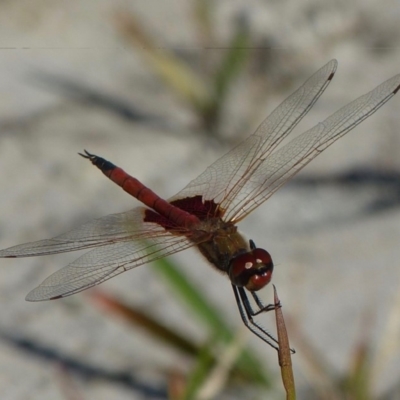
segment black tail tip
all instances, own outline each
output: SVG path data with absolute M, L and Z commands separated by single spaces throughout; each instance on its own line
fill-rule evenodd
M 78 151 L 78 154 L 84 158 L 89 159 L 93 159 L 93 157 L 97 157 L 96 156 L 90 153 L 85 149 L 84 148 L 84 153 L 86 154 L 80 153 Z

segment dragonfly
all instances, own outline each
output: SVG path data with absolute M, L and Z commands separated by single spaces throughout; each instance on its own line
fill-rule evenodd
M 257 315 L 275 308 L 274 304 L 264 305 L 257 292 L 271 282 L 274 266 L 270 253 L 256 246 L 254 240 L 247 240 L 238 230 L 237 224 L 264 202 L 320 153 L 375 112 L 397 93 L 400 87 L 400 74 L 384 82 L 368 93 L 351 102 L 317 125 L 287 142 L 283 142 L 312 107 L 330 83 L 336 71 L 337 61 L 331 60 L 311 76 L 307 81 L 285 100 L 263 121 L 255 132 L 211 165 L 206 170 L 174 196 L 164 200 L 134 177 L 112 163 L 87 151 L 79 154 L 90 162 L 125 191 L 145 205 L 129 211 L 110 215 L 88 222 L 69 232 L 53 238 L 19 245 L 0 251 L 0 256 L 9 258 L 39 256 L 85 249 L 93 249 L 52 275 L 26 296 L 27 301 L 53 300 L 69 296 L 99 284 L 133 268 L 193 247 L 197 248 L 207 261 L 230 280 L 241 318 L 248 329 L 274 348 L 279 350 L 279 342 L 257 321 Z

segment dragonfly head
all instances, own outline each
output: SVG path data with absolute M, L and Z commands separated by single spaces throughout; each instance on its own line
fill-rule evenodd
M 250 241 L 251 250 L 247 252 L 239 254 L 231 260 L 229 268 L 229 278 L 234 285 L 245 288 L 251 291 L 256 291 L 261 289 L 271 281 L 273 270 L 273 263 L 270 254 L 265 250 L 260 248 L 256 248 L 254 242 Z

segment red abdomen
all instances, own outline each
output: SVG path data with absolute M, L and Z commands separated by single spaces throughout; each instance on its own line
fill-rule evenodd
M 158 195 L 144 185 L 138 180 L 128 174 L 123 170 L 105 159 L 89 153 L 85 150 L 85 154 L 79 154 L 88 159 L 106 175 L 110 179 L 118 185 L 125 191 L 173 223 L 173 225 L 187 228 L 199 222 L 199 220 L 196 216 L 185 211 L 173 205 L 159 197 Z

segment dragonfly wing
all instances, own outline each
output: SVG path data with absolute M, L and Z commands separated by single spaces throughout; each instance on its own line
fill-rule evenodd
M 192 181 L 181 191 L 169 201 L 199 195 L 203 195 L 203 200 L 211 200 L 228 210 L 235 207 L 236 198 L 240 199 L 239 195 L 247 181 L 259 166 L 261 160 L 268 156 L 290 133 L 314 104 L 326 88 L 332 79 L 337 66 L 337 60 L 332 60 L 313 75 L 297 90 L 282 103 L 261 123 L 256 132 L 206 169 L 199 177 Z
M 117 242 L 93 249 L 65 267 L 51 275 L 41 284 L 27 295 L 26 301 L 36 301 L 49 300 L 69 296 L 99 284 L 121 273 L 154 260 L 170 255 L 196 245 L 184 236 L 174 236 L 161 228 L 158 234 L 145 239 L 137 238 L 126 241 Z M 144 227 L 150 224 L 144 223 Z
M 221 204 L 228 210 L 224 217 L 228 220 L 237 221 L 242 219 L 267 199 L 286 182 L 323 151 L 337 140 L 375 112 L 392 97 L 396 94 L 400 87 L 400 74 L 399 74 L 381 84 L 373 90 L 348 104 L 319 124 L 295 138 L 268 157 L 260 159 L 259 164 L 236 198 L 232 200 L 228 198 Z
M 39 301 L 68 296 L 103 282 L 127 270 L 185 249 L 194 246 L 195 243 L 187 239 L 185 230 L 176 228 L 173 234 L 158 224 L 144 221 L 146 208 L 138 207 L 130 211 L 106 216 L 89 222 L 69 232 L 51 239 L 28 243 L 16 246 L 0 251 L 0 257 L 26 257 L 52 254 L 79 250 L 96 247 L 72 263 L 49 277 L 38 287 L 29 293 L 26 299 L 30 301 Z
M 90 221 L 73 230 L 54 238 L 27 243 L 11 247 L 0 251 L 0 257 L 26 257 L 46 255 L 73 251 L 111 244 L 117 242 L 124 242 L 131 241 L 137 238 L 147 239 L 161 236 L 165 236 L 166 232 L 160 225 L 153 223 L 143 223 L 145 208 L 141 206 L 127 212 L 113 214 Z

